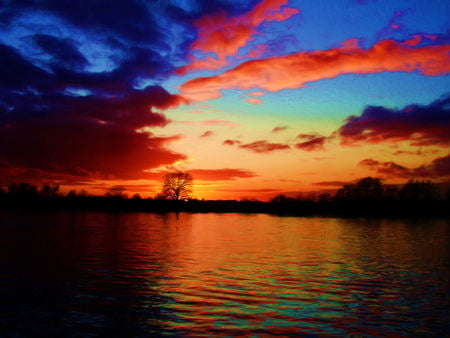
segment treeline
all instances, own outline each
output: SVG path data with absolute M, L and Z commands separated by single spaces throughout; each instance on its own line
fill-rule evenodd
M 384 186 L 379 178 L 366 177 L 361 179 L 355 183 L 345 185 L 337 191 L 334 196 L 328 193 L 319 194 L 316 199 L 315 195 L 304 197 L 300 196 L 294 199 L 281 195 L 275 197 L 271 202 L 285 202 L 291 200 L 298 200 L 324 202 L 359 202 L 398 201 L 437 201 L 450 199 L 450 186 L 445 193 L 439 190 L 436 185 L 430 181 L 410 180 L 404 185 L 392 185 Z
M 385 186 L 378 178 L 366 177 L 353 184 L 345 185 L 333 195 L 326 193 L 315 196 L 300 197 L 295 198 L 279 195 L 274 198 L 269 202 L 263 202 L 255 200 L 221 200 L 215 201 L 190 199 L 182 201 L 153 198 L 142 198 L 138 195 L 127 197 L 124 187 L 114 187 L 110 189 L 102 196 L 89 195 L 86 191 L 71 191 L 65 195 L 61 193 L 57 184 L 45 184 L 39 187 L 26 183 L 15 183 L 0 189 L 0 209 L 67 210 L 135 211 L 156 212 L 223 212 L 268 213 L 282 215 L 299 215 L 310 216 L 314 215 L 335 216 L 403 217 L 450 217 L 450 191 L 443 192 L 438 189 L 436 185 L 428 181 L 411 180 L 401 186 Z
M 292 210 L 304 210 L 304 213 L 353 216 L 379 216 L 383 217 L 398 216 L 406 217 L 411 216 L 450 216 L 450 187 L 444 192 L 430 181 L 410 180 L 403 185 L 390 185 L 384 186 L 379 178 L 366 177 L 352 184 L 348 184 L 339 189 L 334 196 L 328 193 L 324 193 L 317 196 L 290 198 L 280 194 L 271 200 L 271 205 L 277 205 L 273 208 L 287 214 Z

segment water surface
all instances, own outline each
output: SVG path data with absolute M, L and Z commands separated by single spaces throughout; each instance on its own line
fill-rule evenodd
M 450 224 L 448 220 L 382 220 L 280 217 L 266 215 L 220 214 L 202 214 L 94 213 L 90 212 L 21 214 L 1 212 L 0 221 L 0 336 L 33 336 L 37 332 L 44 336 L 98 337 L 132 336 L 139 337 L 159 335 L 198 336 L 206 335 L 229 336 L 350 335 L 376 336 L 445 335 L 449 333 L 449 262 Z

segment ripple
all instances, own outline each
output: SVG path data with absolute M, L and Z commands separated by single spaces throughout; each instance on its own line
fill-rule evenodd
M 448 332 L 449 267 L 448 258 L 450 234 L 448 221 L 428 221 L 426 226 L 416 227 L 414 221 L 372 221 L 369 225 L 363 220 L 347 220 L 266 216 L 182 214 L 177 219 L 171 215 L 125 214 L 119 217 L 100 213 L 70 213 L 60 217 L 56 215 L 39 216 L 39 222 L 33 223 L 34 218 L 21 215 L 19 227 L 9 225 L 18 223 L 11 214 L 0 223 L 0 309 L 5 315 L 0 318 L 0 336 L 29 336 L 32 332 L 21 324 L 27 322 L 29 327 L 39 328 L 44 336 L 69 336 L 75 331 L 81 336 L 155 336 L 164 334 L 178 336 L 344 336 L 351 335 L 374 336 L 445 336 Z

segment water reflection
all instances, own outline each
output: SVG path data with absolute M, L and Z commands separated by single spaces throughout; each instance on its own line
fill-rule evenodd
M 37 331 L 50 335 L 109 336 L 144 336 L 160 334 L 199 336 L 207 334 L 230 335 L 351 334 L 376 335 L 445 334 L 447 329 L 449 265 L 449 221 L 409 221 L 275 217 L 266 215 L 212 214 L 129 214 L 71 213 L 22 215 L 2 213 L 0 217 L 0 310 L 7 315 L 0 317 L 0 334 L 25 336 Z

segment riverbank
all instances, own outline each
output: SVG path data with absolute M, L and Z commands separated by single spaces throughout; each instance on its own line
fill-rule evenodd
M 73 199 L 65 197 L 39 198 L 33 199 L 12 199 L 0 201 L 0 209 L 29 210 L 75 210 L 119 212 L 153 212 L 157 213 L 178 212 L 207 213 L 260 213 L 293 216 L 380 217 L 409 217 L 446 218 L 450 217 L 450 201 L 439 200 L 421 201 L 417 200 L 413 201 L 388 200 L 376 201 L 331 201 L 323 202 L 295 200 L 283 202 L 240 201 L 232 200 L 194 200 L 182 201 L 147 199 L 108 198 L 100 196 L 87 196 Z

